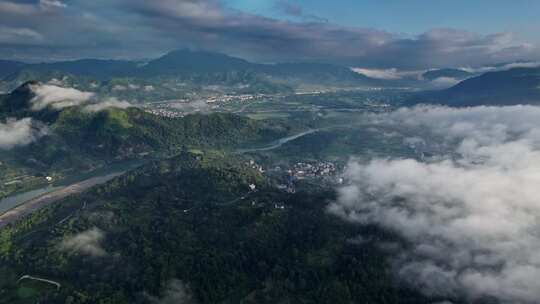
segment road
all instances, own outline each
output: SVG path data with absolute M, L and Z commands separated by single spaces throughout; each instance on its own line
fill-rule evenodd
M 13 223 L 25 216 L 31 213 L 68 196 L 80 193 L 96 185 L 104 183 L 118 176 L 122 175 L 125 171 L 121 171 L 108 174 L 103 176 L 93 177 L 88 179 L 51 192 L 30 200 L 0 215 L 0 229 L 11 223 Z
M 123 174 L 126 170 L 115 172 L 105 175 L 91 178 L 45 194 L 20 204 L 16 207 L 0 215 L 0 229 L 11 223 L 13 223 L 25 216 L 33 212 L 71 195 L 80 193 L 96 185 L 105 183 L 114 178 Z M 276 149 L 289 142 L 310 134 L 318 132 L 327 129 L 336 127 L 338 126 L 333 126 L 319 129 L 311 129 L 297 134 L 282 138 L 266 146 L 256 148 L 240 149 L 235 152 L 239 154 L 261 151 L 268 151 Z M 240 200 L 245 198 L 243 196 Z
M 32 276 L 30 275 L 24 275 L 16 282 L 18 283 L 22 281 L 23 280 L 31 280 L 43 282 L 49 284 L 56 286 L 57 290 L 61 288 L 61 284 L 55 281 L 50 280 Z

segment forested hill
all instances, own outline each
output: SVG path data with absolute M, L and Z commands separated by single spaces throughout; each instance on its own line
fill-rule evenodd
M 129 150 L 133 153 L 166 151 L 183 146 L 212 146 L 216 148 L 232 147 L 241 144 L 255 143 L 266 140 L 272 140 L 288 134 L 290 128 L 283 123 L 258 121 L 228 113 L 194 114 L 179 118 L 160 117 L 146 112 L 136 107 L 124 108 L 111 107 L 96 111 L 87 110 L 84 106 L 70 106 L 59 109 L 50 106 L 39 110 L 33 109 L 31 100 L 35 97 L 30 88 L 35 82 L 30 82 L 23 85 L 8 95 L 0 96 L 0 119 L 13 118 L 19 119 L 30 118 L 46 125 L 51 132 L 44 139 L 62 141 L 62 145 L 92 154 L 117 157 Z M 33 144 L 43 148 L 44 144 L 39 141 Z M 51 144 L 44 147 L 57 146 Z
M 134 107 L 124 109 L 111 107 L 98 111 L 89 111 L 81 105 L 58 109 L 48 107 L 37 111 L 32 109 L 30 100 L 34 97 L 25 85 L 10 94 L 0 98 L 0 123 L 5 123 L 9 120 L 27 121 L 31 118 L 31 128 L 35 129 L 34 140 L 26 145 L 15 146 L 9 150 L 0 150 L 3 165 L 0 169 L 5 178 L 0 180 L 0 197 L 16 191 L 23 191 L 18 183 L 4 184 L 14 177 L 22 175 L 35 176 L 35 180 L 45 180 L 37 177 L 46 174 L 60 179 L 71 173 L 92 170 L 111 162 L 135 159 L 173 156 L 184 148 L 208 148 L 230 150 L 252 145 L 267 143 L 288 135 L 295 129 L 294 124 L 283 121 L 258 121 L 228 113 L 194 114 L 179 118 L 159 117 Z
M 88 113 L 76 108 L 64 109 L 48 128 L 48 133 L 36 141 L 25 146 L 17 147 L 9 151 L 3 151 L 3 169 L 17 170 L 41 177 L 44 173 L 61 178 L 77 172 L 92 170 L 112 162 L 127 160 L 162 157 L 174 155 L 184 148 L 208 148 L 230 150 L 251 145 L 260 145 L 288 135 L 291 130 L 286 123 L 257 121 L 231 114 L 216 113 L 207 115 L 197 114 L 179 118 L 161 118 L 136 108 L 122 109 L 112 108 L 95 113 Z M 0 187 L 3 192 L 10 193 L 18 189 L 17 184 Z
M 52 79 L 60 80 L 65 78 L 69 78 L 80 86 L 85 87 L 92 81 L 95 85 L 103 85 L 115 79 L 130 79 L 136 83 L 146 80 L 156 80 L 155 85 L 164 79 L 180 79 L 184 82 L 200 85 L 215 84 L 224 84 L 230 86 L 238 84 L 250 84 L 254 86 L 253 90 L 261 92 L 289 92 L 291 88 L 287 84 L 292 80 L 302 83 L 307 83 L 323 85 L 335 85 L 344 84 L 360 86 L 383 85 L 381 81 L 353 72 L 349 67 L 331 64 L 298 62 L 269 64 L 256 63 L 214 52 L 194 51 L 185 49 L 172 51 L 158 58 L 146 61 L 133 61 L 89 59 L 33 64 L 25 64 L 16 62 L 0 61 L 0 68 L 6 66 L 6 71 L 0 74 L 0 82 L 4 81 L 7 87 L 27 81 L 36 79 L 46 82 Z
M 168 300 L 173 303 L 432 303 L 438 299 L 426 299 L 413 292 L 399 287 L 391 277 L 385 253 L 372 242 L 353 242 L 359 235 L 368 239 L 386 240 L 385 234 L 375 229 L 362 229 L 344 222 L 325 213 L 325 204 L 336 196 L 333 191 L 321 188 L 309 193 L 288 194 L 275 189 L 273 183 L 245 164 L 246 160 L 215 152 L 184 152 L 172 159 L 154 162 L 81 195 L 69 198 L 22 221 L 16 225 L 0 232 L 0 262 L 0 303 L 157 303 Z M 26 281 L 16 284 L 17 279 L 26 273 L 60 283 L 60 289 L 45 283 Z M 256 190 L 252 191 L 249 184 L 255 184 Z
M 487 74 L 465 80 L 451 88 L 445 90 L 421 94 L 415 97 L 415 102 L 425 102 L 462 107 L 466 106 L 495 105 L 540 104 L 540 68 L 515 68 L 509 70 L 485 73 Z

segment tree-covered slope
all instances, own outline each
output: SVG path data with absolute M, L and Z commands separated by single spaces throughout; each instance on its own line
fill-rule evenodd
M 192 86 L 220 85 L 234 87 L 244 93 L 265 93 L 269 94 L 290 92 L 293 86 L 304 84 L 340 86 L 359 86 L 384 85 L 383 82 L 355 73 L 348 67 L 339 65 L 316 63 L 297 63 L 265 64 L 249 62 L 243 59 L 212 52 L 184 50 L 176 50 L 146 62 L 130 61 L 86 59 L 81 60 L 34 64 L 23 64 L 12 68 L 10 72 L 1 77 L 4 83 L 0 88 L 9 89 L 16 87 L 29 80 L 39 80 L 43 82 L 67 80 L 72 85 L 97 91 L 106 90 L 108 82 L 120 79 L 129 79 L 135 85 L 139 86 L 143 82 L 154 82 L 153 87 L 162 89 L 160 83 L 166 82 L 186 84 Z M 126 93 L 125 90 L 111 93 Z M 141 95 L 149 93 L 141 91 Z
M 180 118 L 164 118 L 153 115 L 136 108 L 121 109 L 111 108 L 97 112 L 86 112 L 77 107 L 72 107 L 61 111 L 49 126 L 47 135 L 28 145 L 14 148 L 7 154 L 15 165 L 25 167 L 29 166 L 41 172 L 60 171 L 76 168 L 93 168 L 101 163 L 136 158 L 158 157 L 175 154 L 183 147 L 203 148 L 208 147 L 229 150 L 242 146 L 269 142 L 289 134 L 290 127 L 283 124 L 251 120 L 247 118 L 225 113 L 218 113 L 206 115 L 196 114 Z
M 37 176 L 50 175 L 60 178 L 65 177 L 68 171 L 73 173 L 82 170 L 91 170 L 111 162 L 131 159 L 160 157 L 173 155 L 184 147 L 204 148 L 211 147 L 218 149 L 231 150 L 239 147 L 270 142 L 278 138 L 289 135 L 292 129 L 290 123 L 275 121 L 259 121 L 227 113 L 216 113 L 207 115 L 195 114 L 179 118 L 160 117 L 136 108 L 121 109 L 112 107 L 97 111 L 90 111 L 83 106 L 75 106 L 59 109 L 49 107 L 39 110 L 32 109 L 31 102 L 34 95 L 29 88 L 31 83 L 22 86 L 10 94 L 0 98 L 0 122 L 4 123 L 9 119 L 31 119 L 34 127 L 44 130 L 39 138 L 27 145 L 13 147 L 7 151 L 0 150 L 0 171 L 6 178 L 0 178 L 0 196 L 14 191 L 26 189 L 22 183 L 14 182 L 17 176 Z M 38 178 L 44 182 L 45 178 Z
M 3 277 L 0 281 L 0 303 L 157 303 L 159 298 L 177 303 L 432 303 L 427 299 L 398 286 L 390 274 L 386 254 L 371 242 L 355 242 L 358 236 L 383 240 L 389 236 L 374 229 L 362 229 L 344 222 L 324 212 L 328 200 L 335 198 L 333 191 L 320 189 L 314 193 L 287 194 L 274 189 L 271 182 L 246 165 L 243 160 L 219 153 L 187 151 L 172 159 L 154 162 L 81 195 L 69 198 L 22 221 L 16 225 L 0 232 L 0 253 Z M 27 274 L 61 283 L 61 289 L 29 280 L 17 282 L 18 278 Z M 250 191 L 250 184 L 256 184 L 257 191 Z
M 504 71 L 490 72 L 483 75 L 465 80 L 455 86 L 445 90 L 441 91 L 426 93 L 416 97 L 416 100 L 422 102 L 428 102 L 453 106 L 503 105 L 530 104 L 540 104 L 540 68 L 516 68 Z

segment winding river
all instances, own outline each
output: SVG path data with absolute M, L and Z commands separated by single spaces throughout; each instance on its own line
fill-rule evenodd
M 105 183 L 118 176 L 145 163 L 143 160 L 135 160 L 116 163 L 106 167 L 87 173 L 71 176 L 57 183 L 52 184 L 45 187 L 18 194 L 13 195 L 0 200 L 0 228 L 44 206 L 71 195 L 79 193 L 94 186 Z
M 266 146 L 255 148 L 240 149 L 235 152 L 238 154 L 249 153 L 253 152 L 264 151 L 268 151 L 276 149 L 291 141 L 295 140 L 304 136 L 315 133 L 320 131 L 322 129 L 311 129 L 306 131 L 286 137 L 280 139 Z
M 79 193 L 94 186 L 105 183 L 114 178 L 130 170 L 140 166 L 147 161 L 142 160 L 136 160 L 117 163 L 101 169 L 96 170 L 92 172 L 69 177 L 59 182 L 41 188 L 18 194 L 13 195 L 0 200 L 0 228 L 14 222 L 23 216 L 33 212 L 44 206 L 71 195 Z M 311 129 L 306 131 L 279 139 L 265 146 L 254 148 L 239 149 L 235 152 L 239 154 L 254 152 L 274 150 L 289 142 L 310 134 L 318 132 L 323 129 Z

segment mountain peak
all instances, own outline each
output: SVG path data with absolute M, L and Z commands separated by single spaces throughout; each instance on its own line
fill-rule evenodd
M 35 95 L 31 87 L 40 83 L 36 81 L 27 81 L 18 87 L 9 94 L 2 99 L 0 104 L 0 108 L 3 113 L 9 113 L 16 116 L 15 114 L 21 111 L 25 111 L 29 109 L 32 98 L 34 98 Z
M 242 59 L 233 57 L 223 54 L 204 51 L 195 51 L 186 49 L 172 51 L 157 59 L 151 61 L 146 65 L 144 66 L 144 70 L 156 73 L 175 73 L 190 72 L 201 73 L 226 72 L 236 70 L 245 70 L 251 67 L 252 64 Z

